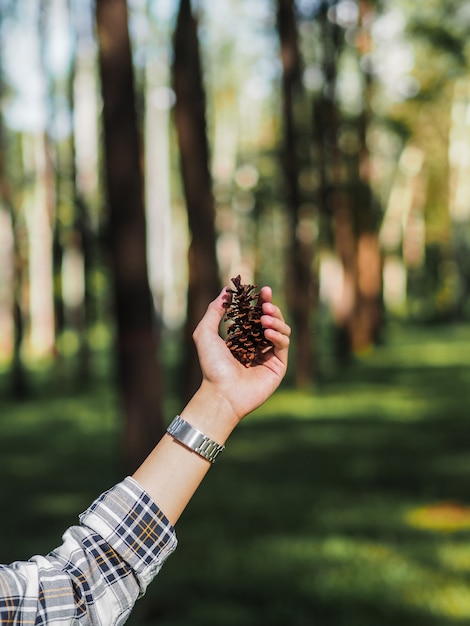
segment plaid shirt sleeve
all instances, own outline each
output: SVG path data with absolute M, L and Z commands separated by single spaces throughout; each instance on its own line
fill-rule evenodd
M 17 562 L 8 566 L 0 564 L 0 624 L 17 626 L 53 624 L 59 626 L 71 625 L 118 626 L 125 622 L 137 598 L 144 593 L 148 585 L 158 573 L 166 559 L 176 548 L 176 536 L 172 526 L 155 504 L 133 479 L 129 477 L 100 496 L 80 517 L 81 525 L 69 528 L 63 536 L 63 544 L 46 556 L 36 556 L 26 562 Z

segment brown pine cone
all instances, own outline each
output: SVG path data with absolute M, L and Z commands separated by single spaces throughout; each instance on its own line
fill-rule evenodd
M 241 285 L 241 278 L 239 274 L 237 277 L 231 279 L 236 289 L 229 289 L 232 295 L 231 302 L 225 303 L 226 312 L 223 320 L 230 322 L 226 342 L 234 357 L 246 367 L 258 364 L 264 360 L 265 353 L 272 349 L 272 343 L 265 338 L 260 319 L 262 314 L 262 310 L 259 300 L 259 293 L 256 285 Z

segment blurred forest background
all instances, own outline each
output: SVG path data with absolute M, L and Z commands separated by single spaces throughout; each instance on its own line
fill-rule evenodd
M 113 479 L 113 457 L 130 472 L 154 445 L 170 417 L 195 390 L 201 377 L 190 334 L 212 298 L 239 273 L 244 283 L 270 284 L 293 329 L 291 360 L 285 387 L 252 427 L 243 425 L 238 446 L 220 476 L 188 517 L 189 555 L 180 557 L 188 593 L 195 603 L 192 624 L 377 624 L 450 625 L 470 616 L 470 552 L 460 544 L 470 526 L 470 512 L 463 503 L 470 475 L 464 444 L 470 313 L 470 2 L 461 0 L 121 0 L 2 0 L 0 4 L 0 363 L 2 399 L 2 470 L 6 476 L 5 497 L 13 498 L 19 480 L 32 498 L 43 490 L 34 519 L 44 525 L 60 531 L 83 504 Z M 209 617 L 188 570 L 204 555 L 196 529 L 216 499 L 221 519 L 244 519 L 229 501 L 227 487 L 254 476 L 259 475 L 259 492 L 246 492 L 244 507 L 253 510 L 253 525 L 267 526 L 255 504 L 276 493 L 267 478 L 276 476 L 293 517 L 295 546 L 265 545 L 242 586 Z M 336 522 L 325 510 L 336 504 L 349 525 L 346 535 L 302 542 L 298 535 L 310 528 L 303 508 L 312 495 L 323 504 L 316 533 Z M 247 542 L 243 528 L 223 538 L 220 529 L 213 532 L 212 566 L 245 572 L 235 550 L 227 556 L 227 541 Z M 170 614 L 171 581 L 179 579 L 171 564 L 163 609 L 151 598 L 139 619 L 176 626 L 188 616 Z M 283 456 L 283 470 L 256 465 L 251 439 L 266 443 L 266 450 Z M 21 541 L 25 552 L 49 549 L 24 538 L 27 531 L 16 517 L 0 522 Z M 273 580 L 276 559 L 298 558 L 292 570 Z M 410 507 L 416 512 L 402 537 L 399 515 Z M 434 550 L 443 531 L 458 532 L 438 547 L 446 553 L 438 563 Z M 455 560 L 461 555 L 453 583 L 439 568 Z M 395 494 L 406 484 L 410 491 L 401 503 L 384 495 L 388 488 Z M 266 506 L 273 533 L 280 532 L 274 503 Z M 421 534 L 409 536 L 414 526 L 432 527 L 426 546 Z M 383 532 L 396 550 L 409 546 L 400 555 L 379 542 Z M 445 498 L 453 501 L 427 510 L 418 506 Z M 353 543 L 359 526 L 372 543 Z M 223 596 L 234 585 L 219 572 Z M 459 465 L 452 474 L 445 462 L 455 454 Z M 319 587 L 303 589 L 309 571 Z M 317 473 L 328 478 L 324 492 L 315 482 Z M 444 453 L 434 473 L 426 463 Z M 278 602 L 268 600 L 268 585 L 275 586 Z M 65 481 L 76 471 L 76 494 Z M 19 558 L 8 547 L 0 560 Z M 75 463 L 68 476 L 59 463 Z M 44 476 L 56 476 L 49 489 L 44 485 Z M 355 575 L 360 561 L 365 578 Z M 409 561 L 423 559 L 414 571 Z M 298 484 L 299 471 L 309 484 Z M 345 441 L 358 448 L 342 450 Z

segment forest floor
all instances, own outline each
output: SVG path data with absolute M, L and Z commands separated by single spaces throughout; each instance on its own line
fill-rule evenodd
M 329 381 L 310 392 L 293 391 L 287 385 L 240 427 L 178 524 L 179 547 L 129 619 L 130 626 L 153 624 L 160 626 L 396 626 L 454 626 L 470 619 L 470 324 L 433 327 L 389 327 L 384 344 L 356 362 L 338 382 Z M 114 393 L 105 378 L 85 390 L 40 392 L 21 402 L 0 401 L 0 468 L 2 501 L 0 563 L 48 551 L 59 543 L 62 532 L 100 492 L 119 480 L 119 428 Z

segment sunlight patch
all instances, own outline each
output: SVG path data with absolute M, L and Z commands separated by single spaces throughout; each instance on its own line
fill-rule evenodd
M 395 386 L 391 389 L 389 385 L 375 386 L 373 394 L 367 384 L 356 384 L 355 389 L 351 388 L 339 394 L 336 388 L 330 392 L 314 393 L 303 392 L 279 391 L 262 406 L 256 410 L 255 417 L 272 416 L 277 415 L 283 417 L 292 416 L 298 419 L 345 419 L 366 418 L 383 419 L 396 422 L 415 421 L 424 419 L 429 411 L 429 399 L 417 396 L 415 390 L 409 390 L 403 386 Z
M 442 502 L 410 510 L 405 516 L 405 520 L 407 524 L 417 529 L 449 533 L 470 529 L 470 507 L 454 502 Z
M 438 549 L 438 557 L 440 561 L 448 570 L 456 572 L 470 572 L 470 545 L 458 543 L 458 544 L 445 545 L 441 548 Z
M 320 597 L 372 602 L 381 597 L 381 606 L 417 611 L 423 616 L 444 617 L 457 620 L 470 618 L 470 592 L 465 581 L 444 571 L 433 563 L 426 564 L 413 556 L 384 543 L 360 540 L 340 535 L 334 535 L 321 540 L 307 537 L 292 539 L 273 538 L 269 543 L 269 554 L 276 554 L 278 559 L 288 571 L 295 570 L 302 587 L 309 594 L 313 592 Z M 470 556 L 467 550 L 467 561 Z

